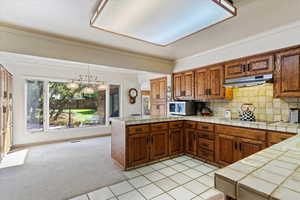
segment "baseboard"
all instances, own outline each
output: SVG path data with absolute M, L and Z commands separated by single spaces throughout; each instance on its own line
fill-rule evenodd
M 97 135 L 87 136 L 71 138 L 59 140 L 47 141 L 42 142 L 30 143 L 14 145 L 11 147 L 11 151 L 13 151 L 21 149 L 35 146 L 39 146 L 43 145 L 59 143 L 72 141 L 75 140 L 81 140 L 95 138 L 102 137 L 111 136 L 111 134 L 104 134 L 100 135 Z

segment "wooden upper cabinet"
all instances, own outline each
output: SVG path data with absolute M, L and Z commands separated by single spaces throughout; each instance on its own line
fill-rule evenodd
M 296 49 L 277 54 L 276 57 L 276 62 L 275 83 L 275 96 L 278 97 L 300 97 L 300 48 Z
M 208 67 L 200 69 L 199 69 L 195 71 L 195 98 L 198 99 L 213 99 L 224 98 L 225 96 L 225 90 L 223 86 L 224 80 L 224 68 L 221 64 L 217 66 Z
M 274 69 L 274 55 L 272 54 L 270 55 L 264 55 L 253 57 L 247 59 L 243 59 L 236 61 L 230 62 L 226 64 L 225 65 L 225 79 L 239 78 L 241 77 L 259 75 L 272 73 Z
M 186 100 L 195 98 L 194 97 L 194 72 L 192 71 L 186 71 L 188 72 L 177 73 L 173 75 L 173 88 L 174 98 L 177 99 L 182 99 L 182 100 L 186 99 Z
M 199 69 L 195 71 L 195 98 L 198 99 L 203 99 L 207 98 L 208 78 L 208 70 L 205 68 L 201 69 Z
M 225 94 L 225 90 L 223 86 L 224 80 L 224 67 L 222 66 L 214 66 L 216 67 L 212 67 L 208 68 L 208 78 L 209 76 L 208 85 L 208 92 L 209 98 L 213 99 L 220 98 L 224 98 Z
M 177 99 L 175 98 L 180 98 L 182 96 L 181 89 L 181 81 L 182 75 L 180 74 L 174 74 L 173 77 L 173 88 L 174 98 Z
M 266 56 L 261 56 L 250 59 L 247 60 L 246 70 L 245 68 L 245 70 L 247 74 L 251 75 L 268 74 L 273 73 L 274 65 L 274 55 L 268 55 Z
M 167 81 L 166 77 L 164 77 L 162 78 L 154 79 L 150 81 L 151 89 L 150 94 L 151 92 L 151 99 L 154 100 L 160 100 L 164 101 L 166 99 Z
M 193 99 L 194 97 L 194 72 L 192 71 L 188 71 L 190 72 L 185 72 L 183 76 L 184 76 L 184 84 L 183 88 L 184 86 L 183 92 L 184 90 L 184 97 L 188 99 Z
M 245 76 L 245 60 L 238 60 L 240 61 L 236 61 L 225 64 L 225 79 L 237 78 Z

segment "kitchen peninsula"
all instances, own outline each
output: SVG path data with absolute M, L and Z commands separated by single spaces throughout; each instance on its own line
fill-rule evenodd
M 213 117 L 187 116 L 147 116 L 143 117 L 138 117 L 118 118 L 112 119 L 112 158 L 118 162 L 125 170 L 135 167 L 148 164 L 182 154 L 185 154 L 208 163 L 221 167 L 226 167 L 216 171 L 215 182 L 215 187 L 226 195 L 228 199 L 268 199 L 272 193 L 272 200 L 284 200 L 286 196 L 299 197 L 300 194 L 287 187 L 295 183 L 299 184 L 300 164 L 299 158 L 300 152 L 296 143 L 300 143 L 300 128 L 297 124 L 293 124 L 280 122 L 275 123 L 259 122 L 244 122 L 237 120 L 229 120 Z M 254 184 L 252 184 L 253 179 L 258 176 L 261 178 Z M 276 175 L 278 169 L 282 174 Z M 274 183 L 271 181 L 281 180 Z
M 184 153 L 219 166 L 226 166 L 263 149 L 277 143 L 298 133 L 299 129 L 298 125 L 294 124 L 279 122 L 275 123 L 261 122 L 244 122 L 237 120 L 226 120 L 221 118 L 211 117 L 189 116 L 146 116 L 140 117 L 116 118 L 112 119 L 112 158 L 118 162 L 124 169 L 127 169 Z

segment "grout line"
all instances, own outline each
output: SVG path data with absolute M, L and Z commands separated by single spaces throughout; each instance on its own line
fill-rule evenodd
M 210 186 L 197 180 L 198 179 L 204 176 L 212 177 L 208 174 L 217 170 L 213 169 L 213 170 L 207 173 L 204 173 L 194 168 L 198 166 L 205 166 L 212 169 L 210 166 L 214 166 L 208 163 L 201 161 L 203 163 L 197 163 L 197 165 L 192 167 L 187 165 L 183 164 L 183 162 L 196 160 L 198 160 L 190 156 L 184 155 L 180 155 L 180 156 L 173 158 L 167 159 L 176 162 L 170 166 L 163 163 L 163 162 L 168 160 L 163 160 L 159 162 L 148 165 L 143 166 L 131 169 L 137 171 L 139 175 L 134 177 L 128 178 L 130 177 L 126 177 L 126 179 L 117 183 L 111 184 L 113 185 L 108 185 L 98 189 L 98 190 L 107 187 L 115 197 L 111 197 L 119 199 L 118 197 L 133 191 L 137 191 L 140 194 L 146 199 L 148 199 L 138 190 L 141 188 L 148 186 L 152 184 L 156 186 L 164 192 L 151 198 L 152 199 L 164 194 L 168 194 L 170 196 L 174 199 L 176 199 L 167 192 L 169 192 L 179 187 L 183 187 L 189 191 L 196 195 L 195 197 L 199 196 L 209 190 L 214 188 Z M 184 185 L 192 181 L 196 181 L 208 187 L 208 189 L 198 195 L 194 193 L 188 189 L 184 187 Z M 134 189 L 124 193 L 117 196 L 111 189 L 110 186 L 112 186 L 120 183 L 125 181 L 134 188 Z M 167 191 L 165 191 L 155 183 L 159 181 L 166 178 L 170 179 L 177 184 L 178 184 L 176 187 L 171 189 Z M 134 179 L 141 176 L 143 177 L 151 183 L 144 185 L 137 188 L 135 188 L 135 186 L 129 182 L 129 180 Z M 180 173 L 186 176 L 191 179 L 187 182 L 182 184 L 180 184 L 171 179 L 170 177 Z M 152 181 L 145 176 L 146 175 L 154 172 L 158 172 L 164 176 L 165 177 L 156 181 Z M 191 169 L 193 169 L 199 172 L 203 174 L 197 178 L 193 178 L 181 172 L 183 172 Z M 168 176 L 158 171 L 166 168 L 170 168 L 177 172 L 176 173 Z M 153 169 L 154 170 L 148 173 L 140 173 L 137 169 L 144 167 L 148 167 L 147 166 Z M 181 171 L 175 170 L 177 169 L 175 169 L 171 167 L 178 164 L 181 164 L 187 167 L 188 169 Z M 157 170 L 150 166 L 159 163 L 163 164 L 166 166 Z M 188 157 L 188 159 L 181 161 L 172 160 L 184 156 Z M 90 200 L 88 193 L 82 194 L 88 197 L 89 200 Z

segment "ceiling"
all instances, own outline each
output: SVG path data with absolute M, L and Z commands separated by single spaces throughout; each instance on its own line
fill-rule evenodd
M 40 31 L 42 32 L 89 42 L 125 50 L 135 52 L 171 59 L 178 59 L 198 53 L 208 51 L 216 48 L 254 35 L 263 32 L 300 20 L 299 10 L 300 4 L 300 0 L 237 0 L 235 5 L 238 9 L 238 16 L 209 28 L 165 47 L 158 46 L 96 29 L 89 26 L 89 21 L 99 0 L 21 0 L 0 0 L 0 24 L 12 25 L 30 30 Z M 122 0 L 113 0 L 117 2 Z

